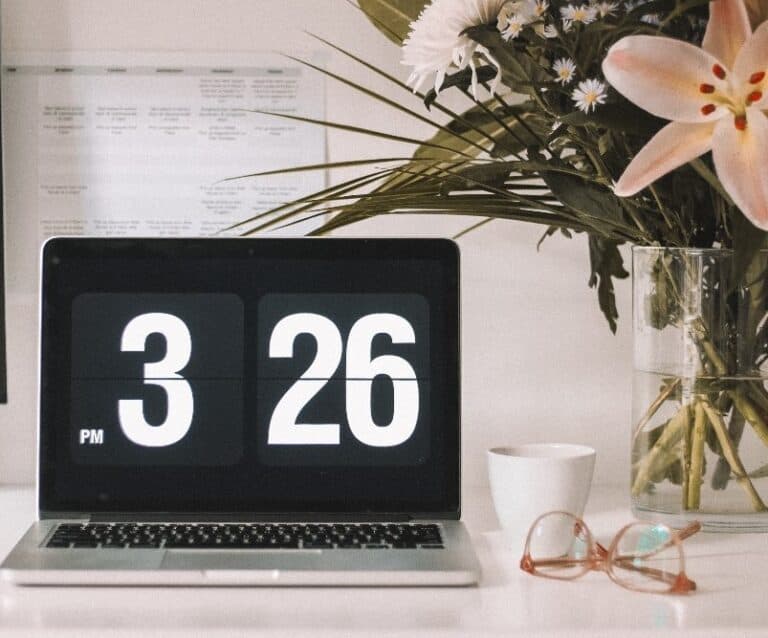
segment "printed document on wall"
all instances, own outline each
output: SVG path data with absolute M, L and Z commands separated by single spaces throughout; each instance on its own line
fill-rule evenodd
M 144 236 L 209 236 L 276 206 L 325 187 L 323 171 L 229 181 L 221 180 L 250 173 L 325 162 L 325 135 L 323 127 L 254 112 L 267 111 L 323 120 L 325 103 L 323 75 L 274 54 L 132 53 L 8 53 L 3 66 L 4 116 L 12 121 L 6 140 L 6 155 L 13 166 L 16 210 L 37 213 L 35 231 L 39 241 L 54 235 Z M 311 225 L 292 226 L 279 234 L 305 234 Z

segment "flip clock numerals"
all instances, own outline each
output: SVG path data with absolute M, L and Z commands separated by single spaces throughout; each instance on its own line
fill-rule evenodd
M 151 425 L 145 418 L 144 399 L 119 399 L 118 404 L 118 416 L 121 429 L 127 438 L 135 444 L 148 447 L 165 447 L 179 442 L 188 432 L 194 418 L 194 398 L 191 385 L 178 373 L 188 365 L 192 352 L 192 339 L 187 325 L 178 317 L 165 313 L 146 313 L 133 318 L 125 327 L 121 336 L 120 350 L 124 352 L 144 352 L 147 338 L 152 334 L 160 334 L 165 341 L 166 353 L 161 360 L 143 364 L 143 384 L 160 386 L 166 393 L 167 405 L 166 418 L 161 425 Z
M 372 313 L 364 316 L 354 323 L 347 337 L 345 375 L 346 417 L 350 431 L 359 442 L 372 447 L 394 447 L 410 439 L 418 422 L 419 410 L 419 392 L 416 374 L 410 363 L 402 357 L 394 355 L 371 356 L 372 342 L 377 335 L 387 335 L 394 344 L 415 344 L 416 338 L 412 325 L 403 317 L 392 313 Z M 269 341 L 269 358 L 292 358 L 294 354 L 294 343 L 299 334 L 310 334 L 316 342 L 316 357 L 298 380 L 281 397 L 272 414 L 269 425 L 268 445 L 339 445 L 341 441 L 341 423 L 298 423 L 299 413 L 322 390 L 338 369 L 345 353 L 341 332 L 334 322 L 323 315 L 312 313 L 295 313 L 281 319 L 274 327 Z M 384 376 L 391 380 L 393 391 L 393 411 L 391 421 L 384 425 L 375 424 L 372 414 L 372 390 L 374 378 Z
M 230 293 L 83 293 L 72 302 L 72 354 L 71 445 L 74 458 L 80 463 L 118 465 L 231 465 L 243 455 L 243 408 L 245 309 L 242 298 Z

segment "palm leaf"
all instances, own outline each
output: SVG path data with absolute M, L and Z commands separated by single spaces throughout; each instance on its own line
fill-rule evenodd
M 316 197 L 325 198 L 330 198 L 337 193 L 347 193 L 371 184 L 382 179 L 392 171 L 389 170 L 382 170 L 377 172 L 357 177 L 316 192 L 293 201 L 285 203 L 238 222 L 229 227 L 223 229 L 222 232 L 228 231 L 243 227 L 261 219 L 278 214 L 285 211 L 291 211 L 292 215 L 300 214 L 303 205 L 309 200 Z M 250 234 L 255 231 L 249 230 L 243 234 Z
M 222 179 L 219 183 L 250 178 L 293 173 L 298 172 L 309 172 L 317 170 L 327 170 L 375 164 L 382 164 L 396 162 L 402 162 L 413 161 L 413 158 L 403 157 L 397 157 L 393 158 L 377 158 L 323 163 L 288 167 L 246 174 Z M 435 161 L 439 158 L 425 158 L 421 161 Z
M 328 128 L 333 128 L 355 133 L 363 134 L 384 139 L 422 146 L 430 146 L 439 151 L 446 151 L 451 153 L 455 152 L 451 147 L 434 144 L 416 139 L 375 130 L 358 127 L 341 123 L 322 120 L 284 113 L 280 113 L 260 110 L 249 110 L 249 112 L 272 116 L 299 122 L 321 125 Z M 472 156 L 464 153 L 464 157 L 471 158 Z
M 358 0 L 359 7 L 376 27 L 395 44 L 400 45 L 408 34 L 411 22 L 415 20 L 429 0 Z
M 453 131 L 429 118 L 418 113 L 393 100 L 387 98 L 376 92 L 366 88 L 361 85 L 329 71 L 310 62 L 291 56 L 286 56 L 287 58 L 313 69 L 370 97 L 373 99 L 383 103 L 396 110 L 406 113 L 411 117 L 445 132 L 469 142 L 471 146 L 475 146 L 481 152 L 488 152 L 488 150 L 473 140 L 469 140 L 457 132 Z
M 372 64 L 344 49 L 312 33 L 307 34 L 320 42 L 352 60 L 398 87 L 409 93 L 426 101 L 426 95 L 412 90 L 403 82 Z M 452 119 L 454 125 L 460 125 L 466 127 L 462 130 L 474 130 L 480 134 L 482 130 L 475 128 L 469 120 L 464 119 L 462 115 L 455 112 L 435 100 L 431 103 L 434 108 Z M 492 138 L 485 136 L 485 139 L 494 142 Z

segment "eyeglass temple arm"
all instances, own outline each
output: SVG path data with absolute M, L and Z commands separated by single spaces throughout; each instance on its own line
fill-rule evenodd
M 694 521 L 682 529 L 681 529 L 676 532 L 678 539 L 682 541 L 688 538 L 696 533 L 701 530 L 701 523 L 698 521 Z
M 655 579 L 666 582 L 673 586 L 673 591 L 688 591 L 696 589 L 696 583 L 688 578 L 683 571 L 676 574 L 654 568 L 636 565 L 631 562 L 626 562 L 634 559 L 628 556 L 626 557 L 614 557 L 613 562 L 618 565 L 623 569 L 638 572 Z
M 696 589 L 695 582 L 687 578 L 683 572 L 676 574 L 654 568 L 635 565 L 631 556 L 620 556 L 612 558 L 614 563 L 619 564 L 622 569 L 638 572 L 650 577 L 670 584 L 674 586 L 675 591 L 687 591 Z M 546 559 L 534 560 L 528 554 L 521 559 L 520 568 L 530 573 L 534 572 L 536 567 L 564 566 L 574 566 L 588 563 L 592 564 L 596 562 L 596 558 L 570 559 Z M 601 555 L 597 561 L 605 560 Z M 686 584 L 681 583 L 681 577 Z

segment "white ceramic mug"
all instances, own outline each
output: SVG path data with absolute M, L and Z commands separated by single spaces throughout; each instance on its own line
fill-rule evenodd
M 490 487 L 495 509 L 499 522 L 507 537 L 512 550 L 522 554 L 526 536 L 534 520 L 543 513 L 556 510 L 565 511 L 581 517 L 587 500 L 592 479 L 596 454 L 593 448 L 583 445 L 543 443 L 494 448 L 487 452 Z

